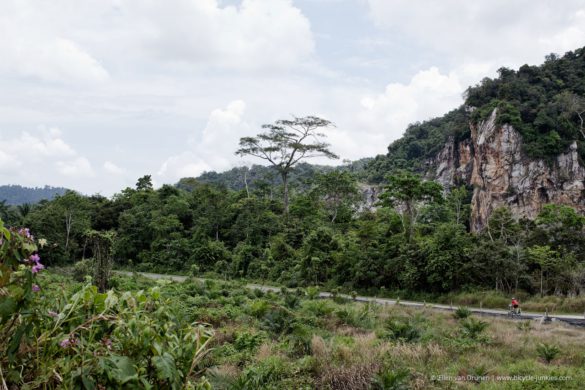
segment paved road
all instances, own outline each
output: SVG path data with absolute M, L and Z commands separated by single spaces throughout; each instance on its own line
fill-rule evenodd
M 400 300 L 399 302 L 393 299 L 361 296 L 357 296 L 354 301 L 365 302 L 373 302 L 383 305 L 393 305 L 397 304 L 410 307 L 421 307 L 431 308 L 436 310 L 451 311 L 456 310 L 457 306 Z M 548 318 L 552 321 L 560 321 L 578 326 L 585 327 L 585 316 L 573 314 L 551 314 Z M 142 276 L 153 279 L 165 279 L 180 282 L 184 281 L 189 277 L 183 276 L 151 273 L 137 272 Z M 472 312 L 481 315 L 507 317 L 508 311 L 504 310 L 480 308 L 467 308 Z M 245 286 L 250 289 L 257 289 L 266 292 L 279 292 L 282 288 L 250 283 Z M 544 313 L 522 312 L 522 315 L 515 318 L 529 320 L 544 320 Z M 318 295 L 322 298 L 331 298 L 333 294 L 328 292 L 322 292 Z M 133 272 L 123 271 L 114 271 L 115 273 L 132 276 Z M 338 296 L 349 299 L 353 299 L 350 295 L 339 294 Z M 196 278 L 203 281 L 204 279 Z

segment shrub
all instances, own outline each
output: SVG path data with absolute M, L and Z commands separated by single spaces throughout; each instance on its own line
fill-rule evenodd
M 196 264 L 192 264 L 190 267 L 189 271 L 190 275 L 191 276 L 195 277 L 199 276 L 201 271 L 200 267 Z
M 234 347 L 239 351 L 252 351 L 256 349 L 262 342 L 264 338 L 260 333 L 253 334 L 248 332 L 237 333 L 234 343 Z
M 560 349 L 556 346 L 544 343 L 542 343 L 537 346 L 536 350 L 539 357 L 543 359 L 547 364 L 550 364 L 557 356 L 560 352 Z
M 327 316 L 331 314 L 335 311 L 335 307 L 330 301 L 324 300 L 317 301 L 305 301 L 303 304 L 304 311 L 305 311 L 313 315 L 318 317 L 322 317 Z
M 300 299 L 298 295 L 292 293 L 286 292 L 284 295 L 284 303 L 286 307 L 290 309 L 294 309 L 298 307 L 300 303 Z
M 307 287 L 306 291 L 307 295 L 308 298 L 312 300 L 317 299 L 319 296 L 320 292 L 318 287 L 314 286 L 315 287 Z
M 521 321 L 516 324 L 516 328 L 521 331 L 525 332 L 529 332 L 532 328 L 532 324 L 530 320 L 525 320 L 527 321 Z
M 264 300 L 254 300 L 249 307 L 249 313 L 253 316 L 257 318 L 261 318 L 265 316 L 268 311 L 270 307 L 270 303 Z
M 478 340 L 485 330 L 489 325 L 488 323 L 483 321 L 472 318 L 468 318 L 461 322 L 462 331 L 465 336 L 473 340 Z
M 270 387 L 271 384 L 276 384 L 288 373 L 287 366 L 283 360 L 277 357 L 270 357 L 262 361 L 255 366 L 247 368 L 237 380 L 232 384 L 231 389 L 236 390 L 247 390 L 267 388 L 277 388 L 275 387 Z
M 0 221 L 0 356 L 7 356 L 13 361 L 20 348 L 21 344 L 31 332 L 36 322 L 40 316 L 39 309 L 33 305 L 36 293 L 40 292 L 40 288 L 36 283 L 36 276 L 44 267 L 40 262 L 40 258 L 36 252 L 37 248 L 33 237 L 27 229 L 6 229 L 1 219 Z
M 468 318 L 471 314 L 471 311 L 465 307 L 458 307 L 454 312 L 453 314 L 454 318 L 459 319 L 464 319 Z
M 397 319 L 389 319 L 385 325 L 386 333 L 388 337 L 394 340 L 398 340 L 406 342 L 414 342 L 420 339 L 421 335 L 421 331 L 415 322 L 410 319 L 401 318 Z
M 289 347 L 291 354 L 300 357 L 309 354 L 311 351 L 311 342 L 313 334 L 312 329 L 305 325 L 296 321 L 292 323 L 290 333 L 287 339 Z
M 262 322 L 262 327 L 268 331 L 275 336 L 279 336 L 284 334 L 288 334 L 292 332 L 294 328 L 295 319 L 293 314 L 285 308 L 279 307 L 275 307 L 268 311 L 265 315 Z
M 86 259 L 78 261 L 74 264 L 73 269 L 72 275 L 75 280 L 79 282 L 84 282 L 87 276 L 92 276 L 94 272 L 94 267 L 92 259 Z
M 198 381 L 196 368 L 206 352 L 212 333 L 207 327 L 195 323 L 183 324 L 171 313 L 169 302 L 161 301 L 159 287 L 146 291 L 130 292 L 118 295 L 112 291 L 100 294 L 95 286 L 87 284 L 65 302 L 54 308 L 36 322 L 30 332 L 38 336 L 31 340 L 23 340 L 7 368 L 7 376 L 12 385 L 21 386 L 25 383 L 33 388 L 53 388 L 57 386 L 69 388 L 96 388 L 97 384 L 110 388 L 128 388 L 147 387 L 148 382 L 160 388 L 179 389 L 184 385 L 194 387 Z M 152 370 L 143 370 L 150 366 Z
M 393 371 L 387 370 L 377 375 L 373 378 L 372 385 L 372 389 L 377 390 L 405 390 L 409 388 L 407 382 L 410 375 L 409 371 L 405 369 L 399 369 L 401 370 Z

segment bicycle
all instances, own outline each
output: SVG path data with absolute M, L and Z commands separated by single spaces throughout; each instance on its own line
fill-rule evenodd
M 508 306 L 508 314 L 507 312 L 508 317 L 520 317 L 521 315 L 521 309 L 518 307 L 513 307 L 512 303 L 511 305 L 510 303 Z

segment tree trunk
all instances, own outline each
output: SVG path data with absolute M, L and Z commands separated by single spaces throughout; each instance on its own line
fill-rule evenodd
M 247 198 L 250 198 L 249 187 L 248 188 L 247 173 L 247 168 L 244 172 L 244 180 L 245 188 L 247 196 Z
M 65 225 L 66 223 L 66 240 L 65 249 L 68 250 L 70 234 L 72 221 L 72 214 L 70 213 L 66 215 Z
M 288 217 L 289 211 L 289 199 L 288 178 L 288 173 L 282 173 L 281 176 L 282 176 L 283 186 L 283 193 L 284 209 L 285 215 L 287 215 Z

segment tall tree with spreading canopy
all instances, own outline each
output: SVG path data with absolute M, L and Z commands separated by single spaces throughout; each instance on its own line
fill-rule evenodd
M 333 126 L 331 121 L 313 116 L 295 117 L 291 120 L 278 120 L 273 124 L 266 124 L 261 127 L 267 131 L 254 137 L 242 137 L 239 143 L 240 147 L 235 153 L 240 156 L 250 155 L 267 161 L 276 168 L 282 179 L 283 185 L 284 212 L 288 216 L 289 208 L 289 174 L 297 163 L 305 158 L 324 157 L 335 159 L 340 158 L 329 150 L 329 144 L 323 141 L 324 134 L 318 130 Z

